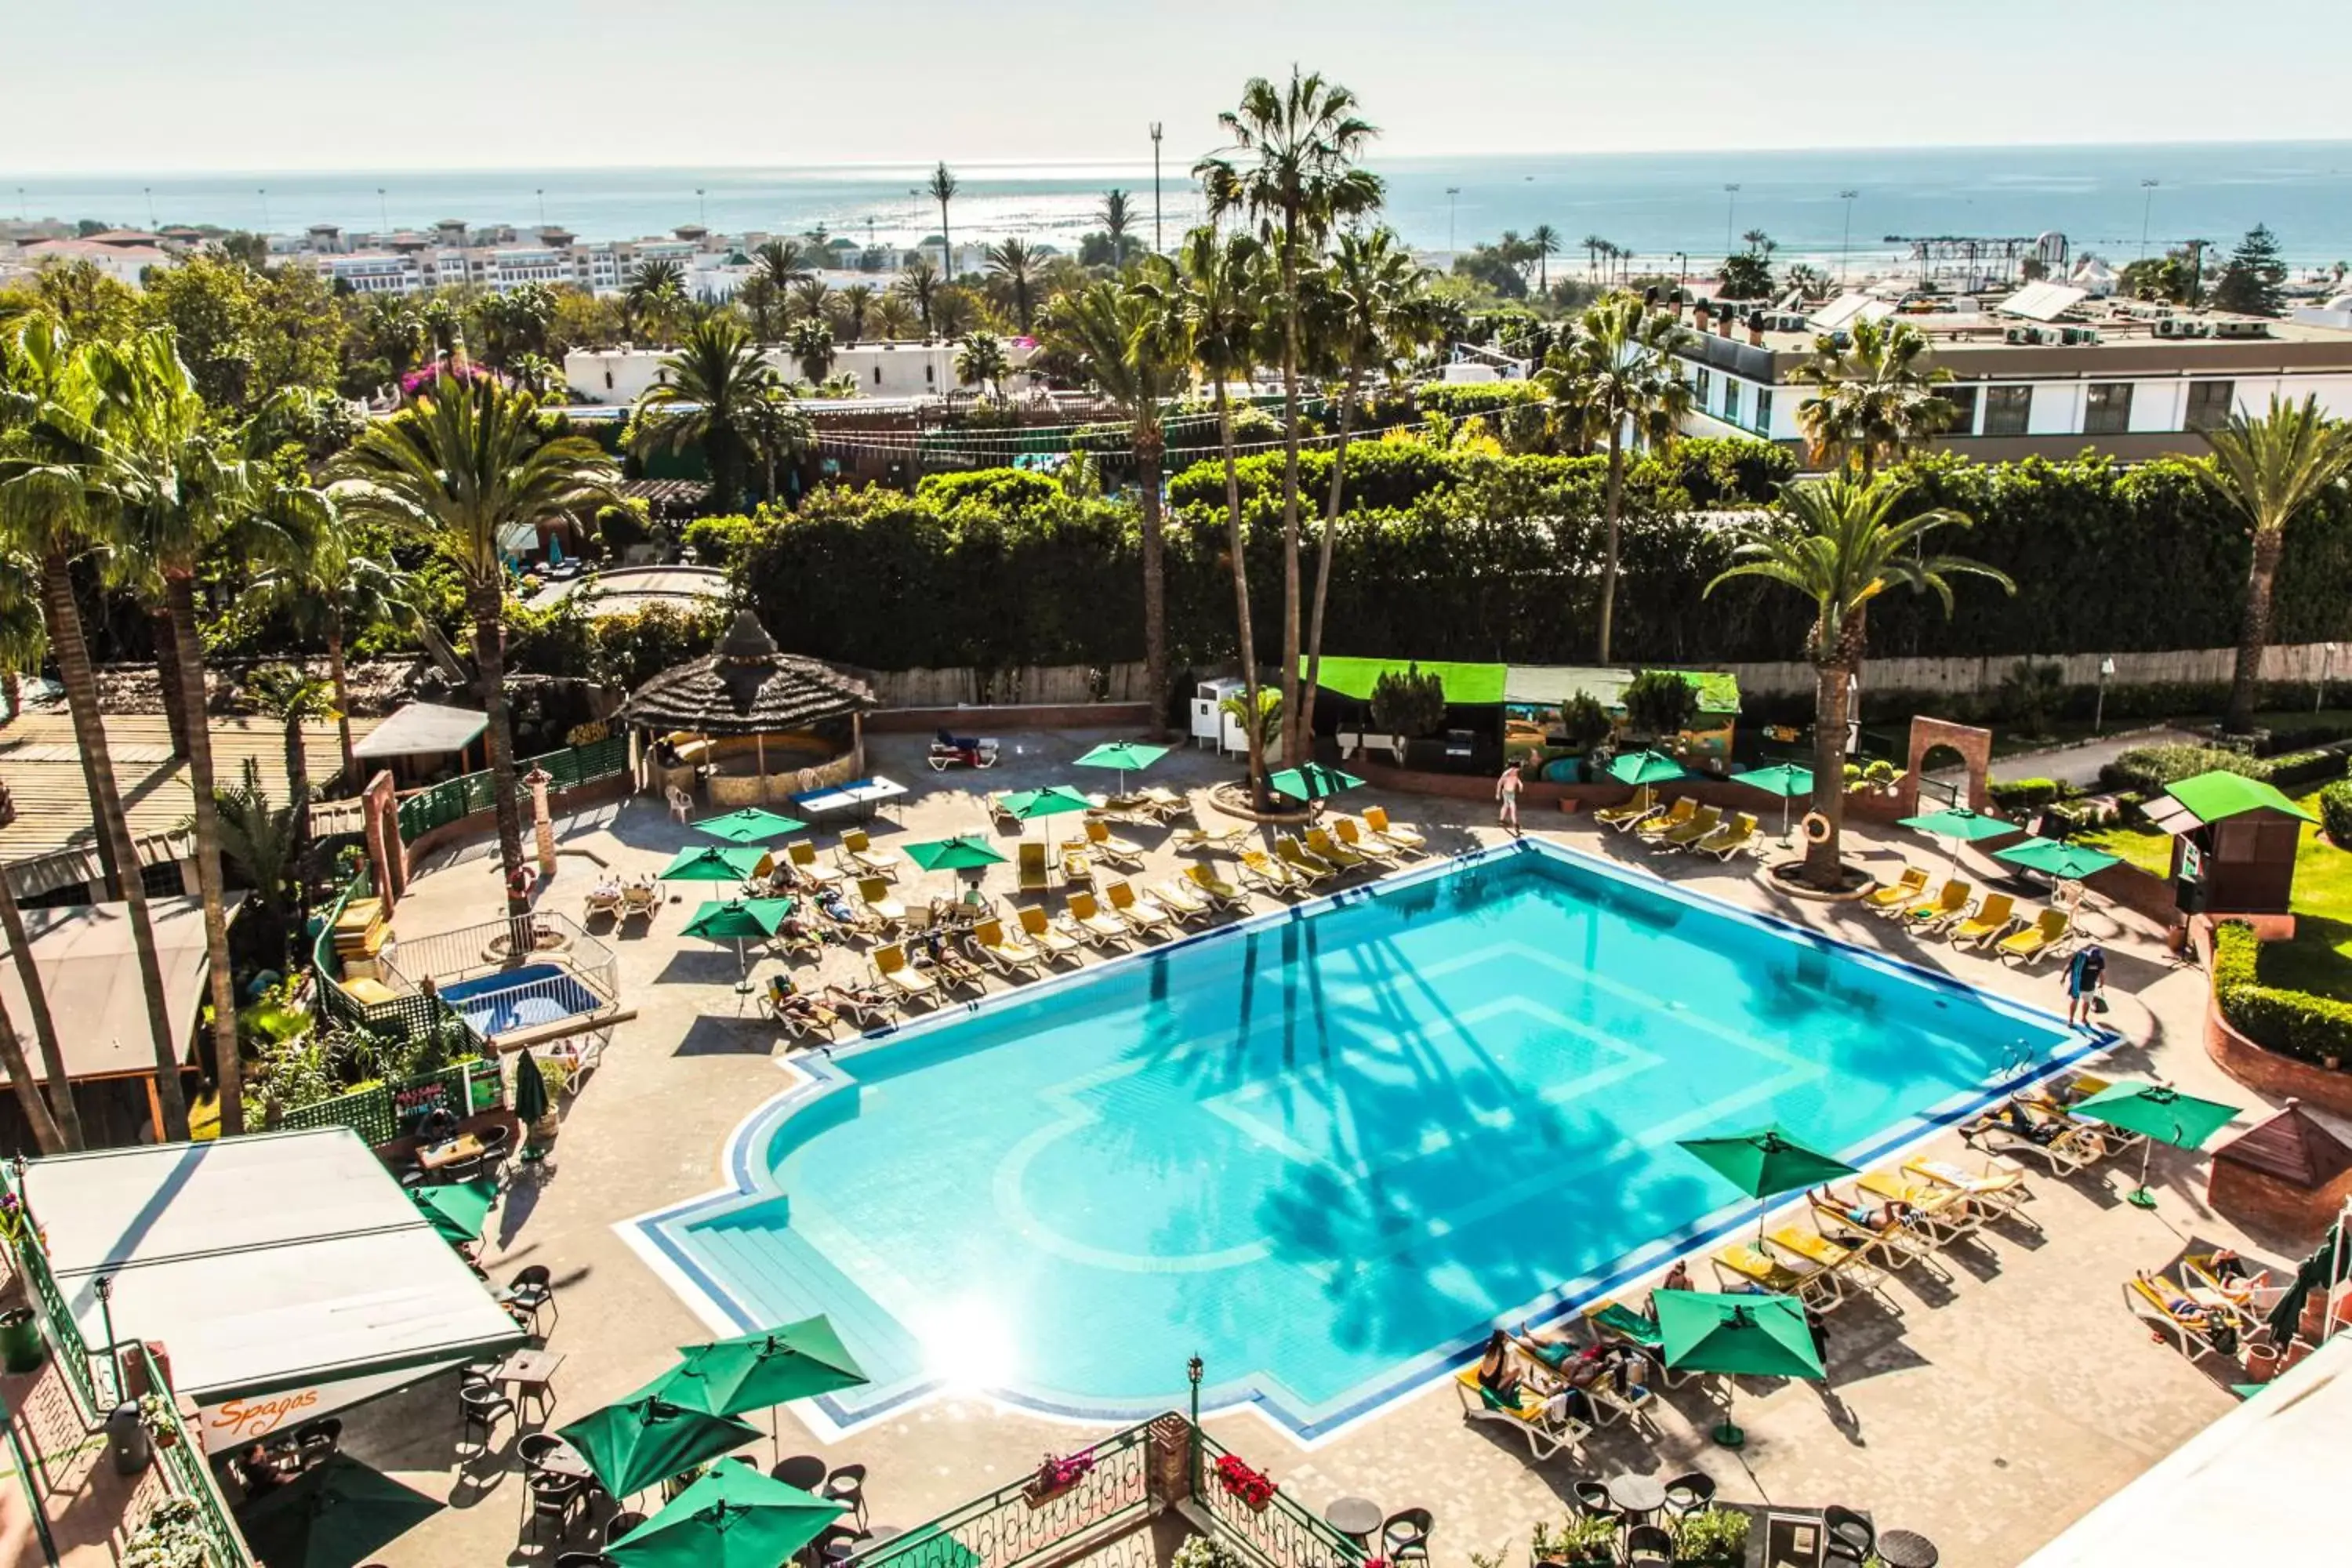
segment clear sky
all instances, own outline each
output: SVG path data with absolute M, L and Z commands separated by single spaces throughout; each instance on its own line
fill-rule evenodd
M 2330 139 L 2352 136 L 2340 43 L 2230 26 L 2203 0 L 1984 0 L 1959 9 L 1908 0 L 402 0 L 389 6 L 286 0 L 11 0 L 0 14 L 13 69 L 0 121 L 0 168 L 20 172 L 436 168 L 1082 160 L 1139 155 L 1148 121 L 1166 121 L 1171 156 L 1202 151 L 1246 75 L 1281 73 L 1294 59 L 1348 83 L 1363 97 L 1388 155 L 1863 145 Z

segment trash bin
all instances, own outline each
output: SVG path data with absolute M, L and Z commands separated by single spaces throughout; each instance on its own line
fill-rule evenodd
M 117 1475 L 134 1476 L 145 1470 L 152 1461 L 153 1452 L 152 1438 L 141 1417 L 138 1403 L 126 1401 L 115 1407 L 106 1419 L 104 1426 Z
M 47 1348 L 37 1315 L 30 1308 L 21 1307 L 0 1314 L 0 1363 L 11 1373 L 30 1372 L 40 1367 L 47 1361 Z

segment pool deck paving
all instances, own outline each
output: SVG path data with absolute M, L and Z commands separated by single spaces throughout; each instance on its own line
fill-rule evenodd
M 1525 1565 L 1529 1527 L 1564 1516 L 1577 1479 L 1706 1470 L 1726 1500 L 1853 1506 L 1932 1538 L 1956 1568 L 2013 1564 L 2231 1406 L 2234 1368 L 2158 1344 L 2124 1304 L 2124 1282 L 2197 1245 L 2226 1243 L 2274 1264 L 2285 1250 L 2275 1239 L 2245 1235 L 2203 1204 L 2203 1157 L 2156 1151 L 2152 1212 L 2125 1204 L 2137 1165 L 2057 1179 L 2032 1168 L 2031 1222 L 2001 1222 L 1829 1316 L 1829 1383 L 1741 1385 L 1736 1409 L 1748 1446 L 1735 1453 L 1708 1440 L 1717 1413 L 1706 1378 L 1664 1394 L 1647 1429 L 1621 1423 L 1540 1465 L 1513 1433 L 1465 1420 L 1448 1379 L 1374 1412 L 1308 1447 L 1249 1409 L 1212 1415 L 1209 1429 L 1316 1511 L 1346 1495 L 1434 1511 L 1433 1560 L 1465 1566 L 1474 1552 Z M 706 884 L 614 939 L 601 919 L 589 929 L 616 950 L 625 1001 L 637 1010 L 566 1110 L 550 1167 L 518 1178 L 494 1217 L 483 1260 L 494 1279 L 547 1264 L 560 1310 L 547 1342 L 564 1357 L 554 1426 L 641 1386 L 710 1331 L 623 1237 L 623 1222 L 721 1186 L 720 1151 L 740 1122 L 793 1081 L 781 1065 L 803 1049 L 737 995 L 734 948 L 677 936 Z M 866 1464 L 871 1520 L 910 1527 L 1087 1442 L 1090 1428 L 951 1389 L 825 1443 L 788 1409 L 774 1413 L 782 1451 Z M 346 1449 L 451 1505 L 375 1554 L 387 1566 L 552 1562 L 546 1544 L 518 1544 L 525 1495 L 505 1426 L 487 1456 L 459 1457 L 454 1375 L 348 1413 Z M 2059 964 L 2021 971 L 1912 936 L 1853 908 L 1793 900 L 1759 879 L 1758 864 L 1649 854 L 1583 816 L 1530 811 L 1529 831 L 2060 1012 Z M 2110 952 L 2111 1025 L 2123 1038 L 2102 1069 L 2146 1075 L 2248 1108 L 2242 1127 L 2274 1110 L 2213 1067 L 2200 1046 L 2202 977 L 2171 961 L 2154 925 L 2126 912 L 2097 910 L 2087 926 Z M 874 737 L 870 763 L 912 793 L 873 828 L 878 847 L 969 831 L 1013 843 L 991 826 L 980 792 L 1064 782 L 1098 791 L 1114 778 L 1068 764 L 1110 731 L 1009 735 L 996 769 L 932 773 L 919 736 Z M 707 842 L 640 797 L 562 819 L 560 872 L 537 894 L 541 906 L 573 916 L 601 868 L 656 871 L 683 844 Z M 396 911 L 404 940 L 480 921 L 498 914 L 495 844 L 477 842 L 435 852 Z M 1491 805 L 1366 789 L 1341 805 L 1383 804 L 1444 855 L 1498 841 Z M 1868 828 L 1850 832 L 1850 858 L 1884 868 L 1909 857 L 1940 871 L 1942 847 Z M 1176 750 L 1148 778 L 1196 795 L 1237 771 L 1206 752 Z M 1119 827 L 1150 848 L 1139 886 L 1189 864 L 1152 828 Z M 864 977 L 863 946 L 831 948 L 801 982 Z M 900 887 L 948 893 L 953 879 L 908 868 Z M 989 869 L 986 890 L 1011 901 L 1013 867 Z M 1928 1142 L 1930 1152 L 1978 1159 L 1948 1131 Z M 1183 1403 L 1184 1369 L 1170 1368 L 1169 1407 Z M 1202 801 L 1203 824 L 1231 826 Z

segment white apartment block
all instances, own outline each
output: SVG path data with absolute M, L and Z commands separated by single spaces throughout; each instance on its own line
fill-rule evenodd
M 958 380 L 954 367 L 960 345 L 953 342 L 895 342 L 837 345 L 830 375 L 856 377 L 862 397 L 896 400 L 940 397 L 979 390 Z M 573 396 L 583 403 L 632 405 L 649 388 L 666 379 L 666 350 L 626 346 L 609 350 L 573 350 L 564 357 L 565 378 Z M 762 353 L 765 362 L 787 381 L 802 378 L 801 368 L 783 349 L 771 346 Z M 1026 363 L 1034 347 L 1014 340 L 1004 340 L 1007 357 L 1016 369 Z

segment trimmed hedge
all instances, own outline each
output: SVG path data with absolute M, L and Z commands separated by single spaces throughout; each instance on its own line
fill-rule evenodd
M 2329 784 L 2319 793 L 2318 801 L 2323 827 L 2329 837 L 2340 847 L 2352 851 L 2352 780 L 2344 780 Z
M 1349 510 L 1405 510 L 1453 490 L 1501 474 L 1512 482 L 1538 487 L 1577 481 L 1599 484 L 1606 479 L 1606 456 L 1570 457 L 1528 456 L 1505 457 L 1440 449 L 1420 442 L 1383 441 L 1350 445 L 1342 506 Z M 1794 455 L 1772 444 L 1735 438 L 1693 438 L 1677 443 L 1665 461 L 1638 457 L 1628 464 L 1628 486 L 1655 496 L 1676 490 L 1675 503 L 1707 507 L 1758 506 L 1773 500 L 1797 469 Z M 1226 502 L 1222 459 L 1209 458 L 1182 468 L 1169 482 L 1170 503 L 1223 512 Z M 1234 467 L 1245 510 L 1279 505 L 1285 455 L 1272 451 L 1242 458 Z M 1311 496 L 1318 510 L 1328 498 L 1332 458 L 1329 450 L 1309 449 L 1300 453 L 1302 509 Z
M 1988 787 L 1988 793 L 1994 805 L 2008 812 L 2033 810 L 2049 805 L 2060 799 L 2066 791 L 2057 782 L 2045 778 L 2027 778 L 2010 781 L 1992 781 Z
M 2241 1033 L 2267 1049 L 2312 1063 L 2352 1058 L 2352 1004 L 2329 997 L 2263 984 L 2259 976 L 2260 942 L 2250 925 L 2232 921 L 2216 927 L 2211 981 L 2224 1016 Z
M 2132 748 L 2100 768 L 2102 785 L 2152 795 L 2175 783 L 2210 772 L 2229 772 L 2264 781 L 2271 779 L 2273 763 L 2234 750 L 2179 744 Z

